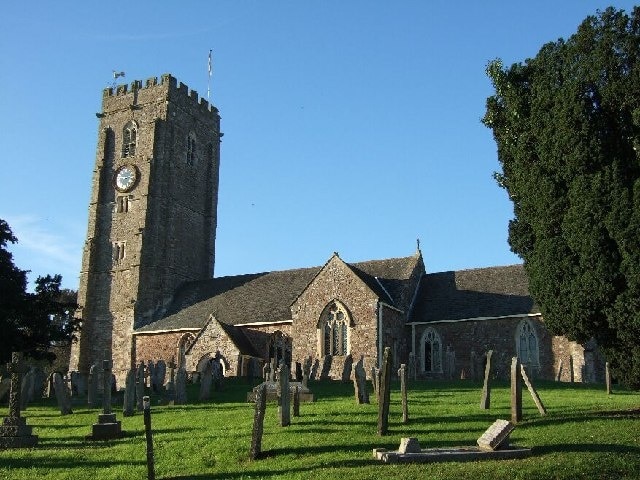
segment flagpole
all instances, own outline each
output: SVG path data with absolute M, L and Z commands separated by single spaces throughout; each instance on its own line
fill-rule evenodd
M 212 71 L 212 51 L 210 48 L 209 52 L 208 61 L 208 73 L 207 94 L 207 101 L 210 101 L 210 87 Z

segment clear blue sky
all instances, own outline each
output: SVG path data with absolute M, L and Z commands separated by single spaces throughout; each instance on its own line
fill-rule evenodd
M 428 272 L 518 263 L 519 259 L 510 252 L 506 239 L 513 206 L 491 177 L 498 166 L 492 133 L 479 122 L 492 87 L 483 70 L 489 60 L 500 57 L 506 65 L 534 56 L 544 43 L 571 35 L 584 18 L 611 3 L 590 0 L 496 1 L 308 1 L 221 0 L 191 2 L 4 2 L 0 19 L 0 152 L 2 160 L 0 217 L 8 221 L 20 242 L 11 248 L 17 265 L 36 274 L 61 273 L 66 287 L 77 288 L 95 151 L 102 89 L 112 84 L 112 70 L 126 71 L 125 83 L 170 73 L 204 97 L 207 93 L 207 54 L 212 48 L 214 58 L 211 99 L 221 112 L 223 133 L 216 264 L 216 276 L 322 265 L 335 250 L 348 262 L 412 255 L 419 237 Z M 618 1 L 612 5 L 630 11 L 634 3 Z

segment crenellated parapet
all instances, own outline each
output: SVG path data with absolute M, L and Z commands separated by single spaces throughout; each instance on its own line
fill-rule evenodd
M 197 91 L 190 89 L 184 84 L 168 73 L 158 77 L 150 77 L 145 81 L 135 80 L 129 84 L 120 84 L 115 87 L 108 87 L 103 90 L 103 100 L 111 98 L 124 97 L 131 95 L 143 94 L 147 91 L 154 89 L 160 86 L 167 90 L 168 94 L 171 98 L 177 98 L 182 95 L 185 99 L 188 99 L 200 108 L 209 112 L 218 113 L 217 108 L 208 102 L 208 100 L 198 95 Z

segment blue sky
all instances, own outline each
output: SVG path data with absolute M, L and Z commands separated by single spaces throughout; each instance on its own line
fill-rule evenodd
M 506 239 L 512 208 L 505 193 L 491 178 L 498 165 L 492 133 L 479 122 L 492 87 L 483 70 L 489 60 L 500 57 L 507 65 L 536 55 L 543 43 L 570 36 L 585 17 L 611 4 L 630 12 L 634 3 L 576 0 L 523 2 L 503 1 L 464 2 L 436 1 L 264 1 L 218 0 L 185 2 L 7 2 L 0 17 L 0 151 L 3 170 L 0 192 L 0 217 L 8 221 L 20 243 L 11 247 L 16 265 L 32 271 L 31 279 L 47 273 L 61 273 L 65 287 L 77 288 L 95 151 L 102 89 L 113 83 L 112 70 L 125 71 L 125 83 L 170 73 L 204 97 L 207 92 L 207 54 L 213 48 L 212 102 L 220 109 L 224 138 L 222 142 L 216 268 L 216 276 L 322 265 L 335 250 L 348 262 L 412 255 L 419 237 L 427 269 L 431 272 L 518 263 L 519 259 L 510 252 Z

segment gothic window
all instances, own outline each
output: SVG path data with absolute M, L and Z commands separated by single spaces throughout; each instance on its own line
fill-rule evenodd
M 133 121 L 129 121 L 125 126 L 123 130 L 123 150 L 122 157 L 129 157 L 134 156 L 136 152 L 137 138 L 137 124 Z
M 195 336 L 191 333 L 185 333 L 180 339 L 178 345 L 178 356 L 177 363 L 178 367 L 182 366 L 186 366 L 186 353 L 195 341 Z
M 519 359 L 522 364 L 532 366 L 539 366 L 539 350 L 538 341 L 533 324 L 527 319 L 523 319 L 518 326 L 516 338 L 516 346 Z
M 349 317 L 344 307 L 337 302 L 334 301 L 327 306 L 323 312 L 319 323 L 319 327 L 322 341 L 321 350 L 321 355 L 343 356 L 349 354 L 349 330 L 350 324 Z
M 422 336 L 421 346 L 422 362 L 422 371 L 428 373 L 442 373 L 442 344 L 440 336 L 433 328 L 429 327 L 425 331 Z
M 116 201 L 116 212 L 119 213 L 127 213 L 129 210 L 129 197 L 128 195 L 124 195 L 122 196 L 117 196 Z
M 190 133 L 187 139 L 187 153 L 186 160 L 187 164 L 191 166 L 195 164 L 196 142 L 195 135 L 192 133 Z
M 114 242 L 113 245 L 113 258 L 115 263 L 117 263 L 124 259 L 126 256 L 126 242 Z

